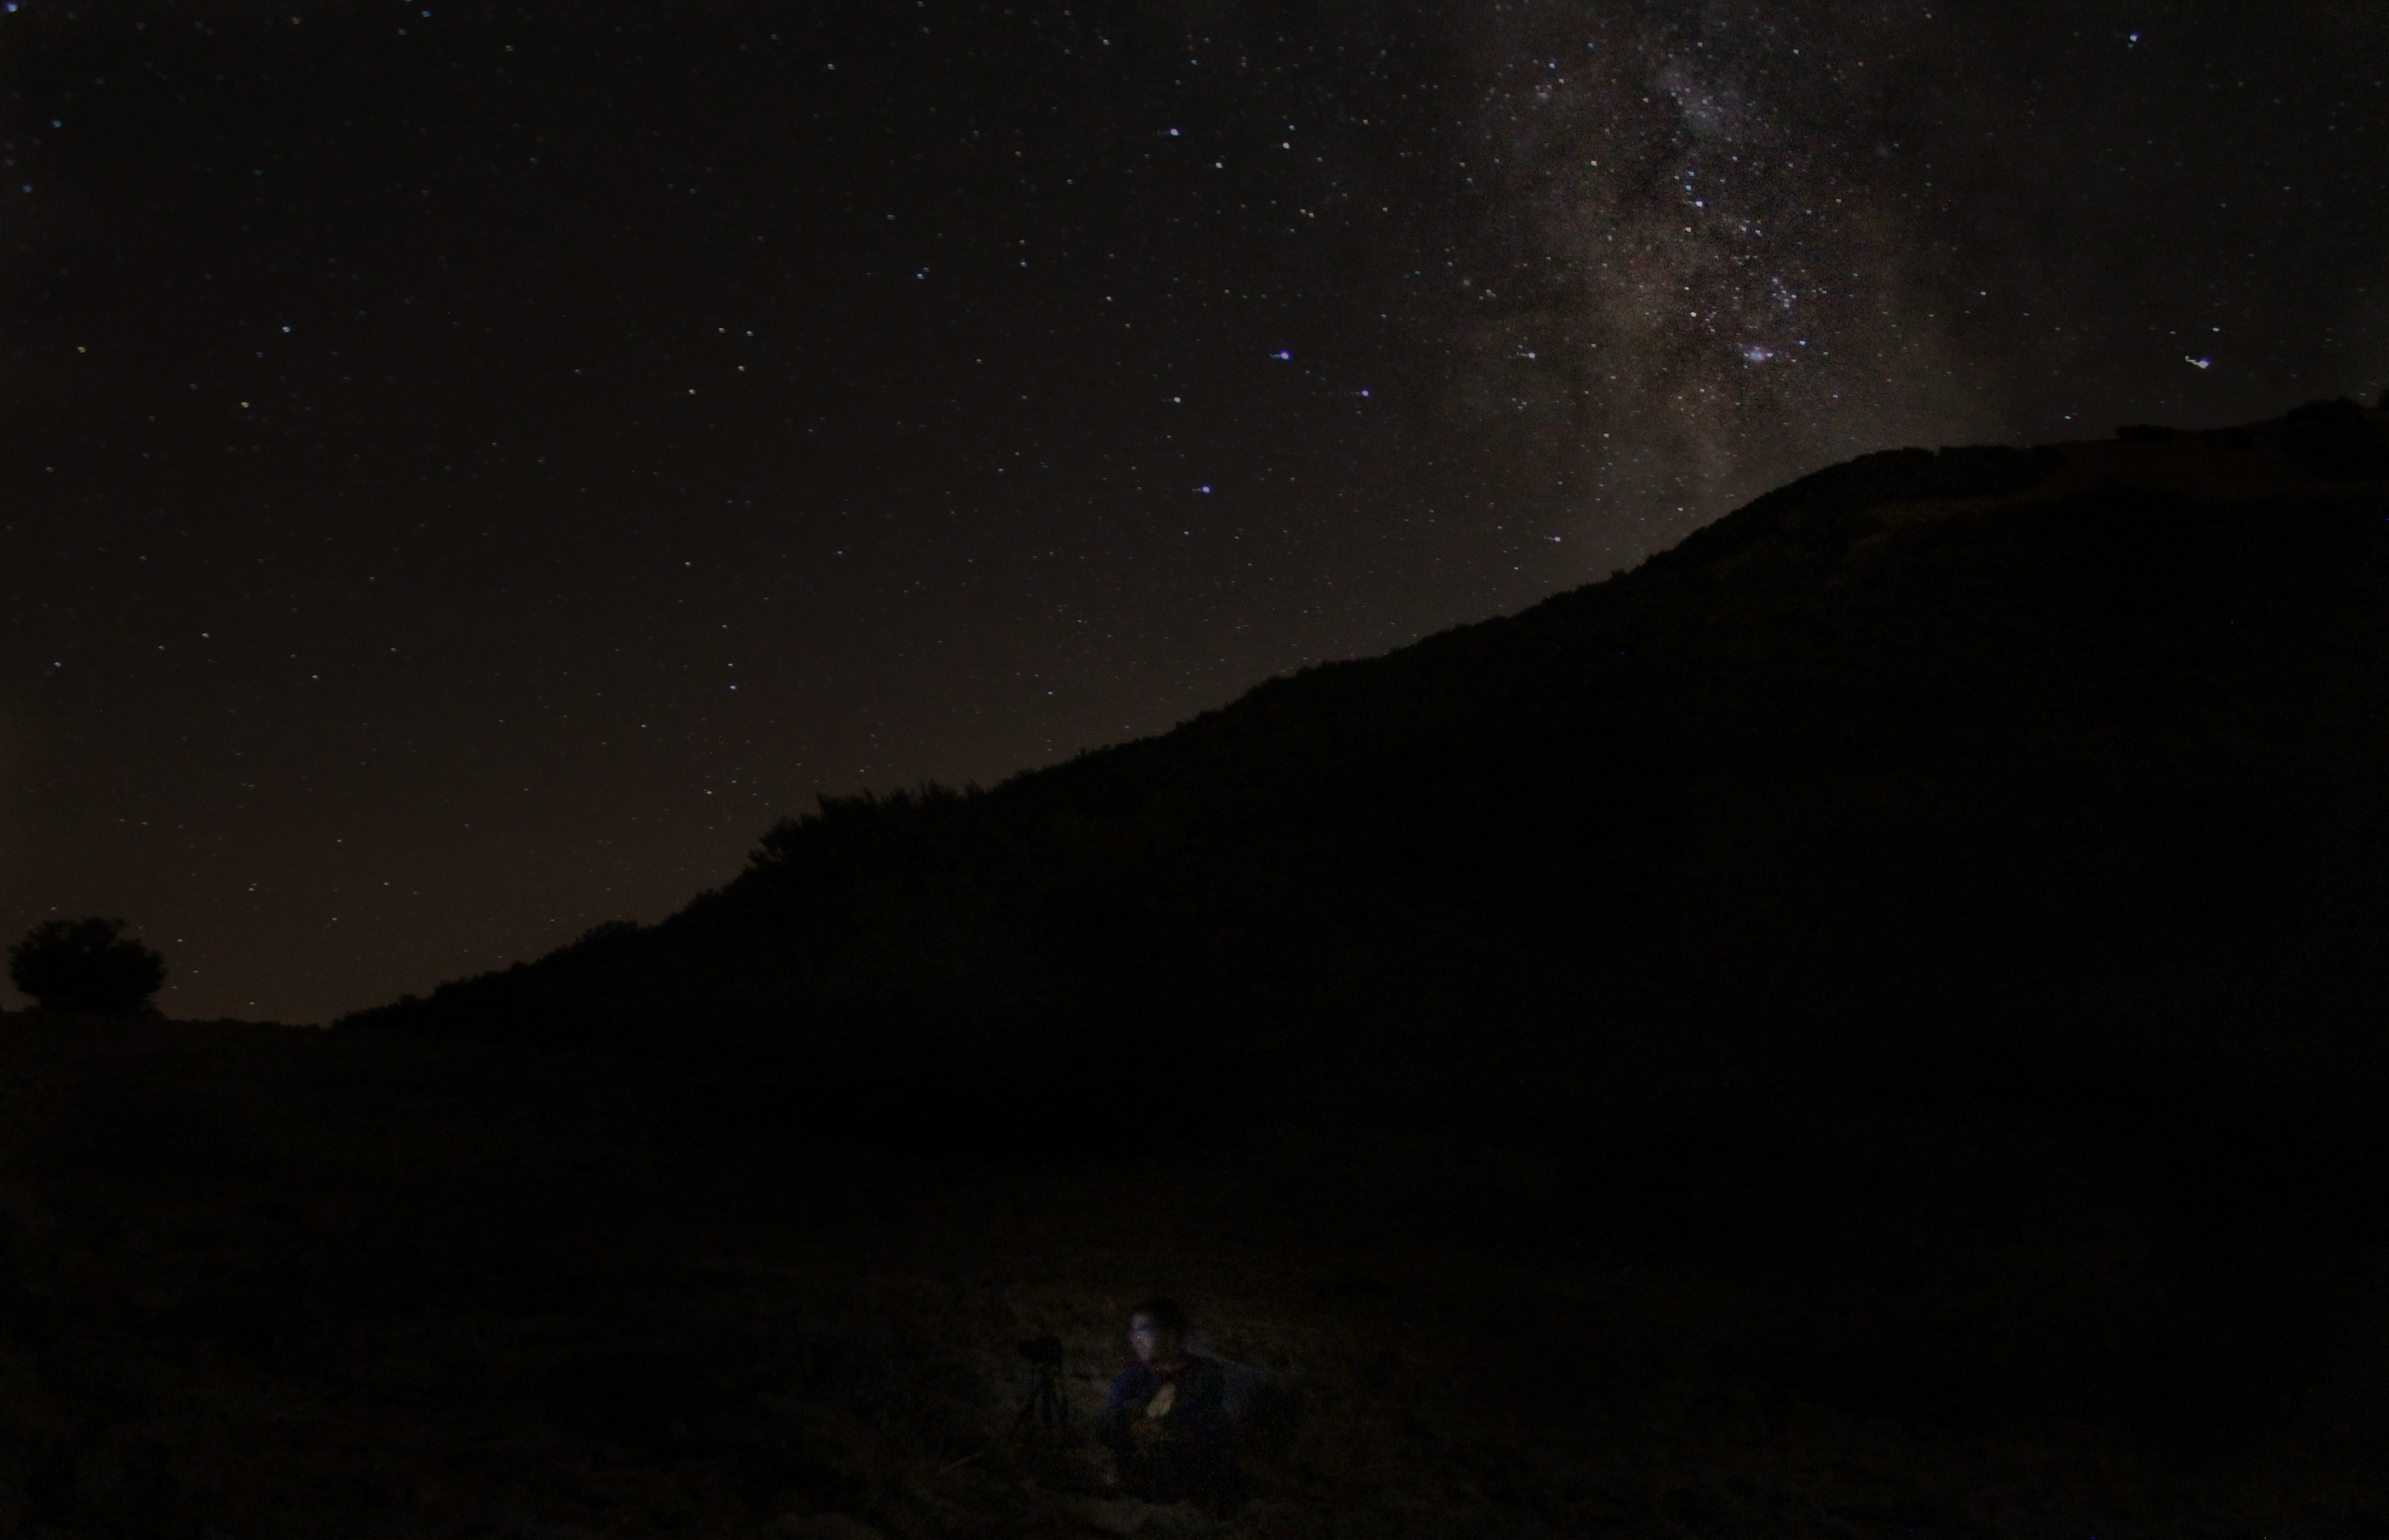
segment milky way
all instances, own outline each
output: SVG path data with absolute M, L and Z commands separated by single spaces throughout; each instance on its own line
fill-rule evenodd
M 2383 25 L 2356 6 L 2282 7 L 2228 19 L 2219 7 L 2103 4 L 2059 6 L 1716 4 L 1496 6 L 1475 45 L 1484 103 L 1466 179 L 1480 189 L 1485 232 L 1451 270 L 1476 315 L 1455 328 L 1480 419 L 1517 418 L 1521 449 L 1589 492 L 1578 516 L 1612 540 L 1665 539 L 1792 475 L 1876 447 L 2098 434 L 2116 414 L 2213 422 L 2280 410 L 2285 394 L 2374 389 L 2389 363 L 2389 308 L 2355 240 L 2332 241 L 2324 210 L 2361 215 L 2363 168 L 2380 166 Z M 2220 357 L 2225 374 L 2196 378 L 2185 352 Z M 2314 262 L 2315 286 L 2282 281 L 2295 260 Z M 2287 223 L 2303 248 L 2294 259 L 2276 246 Z M 2262 152 L 2247 140 L 2250 116 L 2266 120 Z

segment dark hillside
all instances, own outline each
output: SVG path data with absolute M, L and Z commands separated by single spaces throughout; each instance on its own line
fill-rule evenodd
M 2371 1085 L 2389 838 L 2381 794 L 2389 759 L 2389 416 L 2328 401 L 2272 423 L 2208 434 L 2135 428 L 2106 443 L 1877 453 L 1774 491 L 1628 574 L 1386 655 L 1277 679 L 1173 732 L 977 790 L 836 800 L 768 834 L 740 877 L 655 927 L 607 927 L 534 964 L 457 983 L 355 1019 L 413 1030 L 773 1059 L 812 1067 L 815 1086 L 903 1082 L 902 1105 L 950 1107 L 926 1082 L 983 1101 L 990 1075 L 1097 1087 L 1143 1049 L 1189 1062 L 1191 1085 L 1362 1086 L 1374 1104 L 1504 1118 L 1541 1097 L 1616 1107 L 1858 1090 L 2144 1107 L 2285 1097 L 2327 1122 L 2337 1103 L 2319 1088 Z
M 977 791 L 837 801 L 766 836 L 749 871 L 658 926 L 608 928 L 554 956 L 326 1031 L 45 1016 L 0 1018 L 0 1536 L 757 1537 L 788 1540 L 1296 1540 L 1721 1536 L 1974 1540 L 2377 1535 L 2389 1529 L 2389 1261 L 2379 1126 L 2383 753 L 2389 753 L 2389 511 L 2376 414 L 2328 405 L 2230 435 L 2134 433 L 2109 444 L 1875 456 L 1783 489 L 1629 575 L 1393 655 L 1277 681 L 1173 732 Z M 1014 1435 L 1031 1338 L 1064 1344 L 1063 1404 L 1081 1434 L 1116 1365 L 1127 1304 L 1157 1289 L 1191 1296 L 1207 1346 L 1268 1391 L 1247 1426 L 1254 1501 L 1231 1518 L 1120 1499 L 1088 1446 L 1039 1451 Z

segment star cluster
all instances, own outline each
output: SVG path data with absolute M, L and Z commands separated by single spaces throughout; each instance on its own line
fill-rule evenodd
M 1814 465 L 1889 444 L 2096 434 L 2117 414 L 2211 422 L 2278 413 L 2285 396 L 2362 388 L 2382 373 L 2384 308 L 2377 281 L 2362 272 L 2363 183 L 2381 164 L 2378 24 L 2323 6 L 2234 15 L 2195 6 L 1975 6 L 1717 5 L 1500 7 L 1482 34 L 1478 70 L 1489 83 L 1478 129 L 1483 239 L 1458 285 L 1481 301 L 1455 345 L 1475 362 L 1479 415 L 1524 414 L 1546 425 L 1534 438 L 1591 490 L 1584 506 L 1635 520 L 1658 539 Z M 2282 281 L 2292 270 L 2336 275 L 2310 286 Z M 2209 352 L 2231 358 L 2228 373 L 2204 379 Z

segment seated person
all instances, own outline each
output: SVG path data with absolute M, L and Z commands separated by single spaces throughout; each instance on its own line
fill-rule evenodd
M 1186 1352 L 1187 1313 L 1173 1301 L 1156 1298 L 1138 1304 L 1131 1312 L 1130 1337 L 1138 1360 L 1115 1378 L 1097 1422 L 1099 1439 L 1117 1457 L 1122 1492 L 1161 1504 L 1191 1499 L 1207 1508 L 1232 1508 L 1243 1495 L 1232 1426 L 1225 1403 L 1225 1378 L 1217 1361 Z

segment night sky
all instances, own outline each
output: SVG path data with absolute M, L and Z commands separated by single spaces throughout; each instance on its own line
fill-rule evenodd
M 652 920 L 733 874 L 757 834 L 820 792 L 980 781 L 1160 730 L 1307 662 L 1369 654 L 1607 575 L 1791 475 L 1884 446 L 2098 437 L 2130 420 L 2210 426 L 2381 388 L 2389 357 L 2389 6 L 2375 1 L 1399 4 L 1372 0 L 567 4 L 17 4 L 0 20 L 0 939 L 54 913 L 125 915 L 171 958 L 170 1014 L 315 1020 L 551 948 L 609 916 Z

